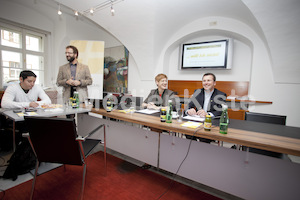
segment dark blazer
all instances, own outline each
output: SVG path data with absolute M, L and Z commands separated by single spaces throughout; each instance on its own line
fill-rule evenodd
M 172 102 L 173 108 L 176 104 L 176 98 L 175 92 L 171 91 L 172 90 L 165 89 L 161 98 L 159 95 L 158 89 L 153 89 L 148 96 L 144 101 L 144 103 L 147 103 L 152 102 L 157 106 L 168 106 L 168 100 L 172 100 Z
M 211 97 L 207 112 L 211 112 L 214 116 L 220 116 L 222 113 L 222 104 L 226 104 L 226 94 L 216 89 L 214 89 L 214 91 Z M 195 110 L 197 111 L 203 108 L 205 97 L 204 88 L 195 90 L 193 95 L 190 100 L 191 100 L 188 105 L 188 106 L 187 110 L 193 108 L 197 109 Z M 199 103 L 201 107 L 200 108 L 196 106 L 195 106 L 194 102 L 195 100 Z

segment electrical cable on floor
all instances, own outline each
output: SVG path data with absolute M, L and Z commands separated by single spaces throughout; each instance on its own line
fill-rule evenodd
M 200 127 L 202 128 L 197 129 L 193 134 L 192 138 L 190 140 L 187 152 L 184 158 L 180 164 L 175 174 L 173 174 L 173 177 L 169 186 L 164 193 L 163 193 L 156 199 L 158 200 L 162 197 L 172 188 L 176 177 L 182 165 L 186 159 L 189 153 L 192 141 L 194 137 L 199 130 L 203 129 L 203 127 Z

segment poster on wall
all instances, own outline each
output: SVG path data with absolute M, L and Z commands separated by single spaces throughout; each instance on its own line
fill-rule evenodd
M 104 73 L 103 90 L 104 92 L 119 93 L 127 93 L 128 91 L 128 55 L 129 53 L 125 46 L 116 46 L 118 47 L 105 48 L 104 59 Z
M 103 85 L 104 53 L 104 42 L 102 41 L 97 41 L 75 40 L 71 40 L 70 44 L 77 47 L 79 52 L 78 61 L 79 62 L 88 65 L 93 81 L 92 85 L 88 86 L 88 98 L 93 99 L 102 99 L 103 97 Z

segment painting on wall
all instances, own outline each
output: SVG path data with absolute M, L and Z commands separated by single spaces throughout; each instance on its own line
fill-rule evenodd
M 104 92 L 119 93 L 127 93 L 128 91 L 128 57 L 129 53 L 125 46 L 116 46 L 118 47 L 105 48 L 104 53 L 104 73 L 103 90 Z

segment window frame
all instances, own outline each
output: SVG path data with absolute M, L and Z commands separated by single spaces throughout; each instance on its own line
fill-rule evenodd
M 2 55 L 2 51 L 9 51 L 22 54 L 21 55 L 21 61 L 20 66 L 21 64 L 21 70 L 26 70 L 27 68 L 26 55 L 40 56 L 43 57 L 40 69 L 34 69 L 34 71 L 42 72 L 43 73 L 43 77 L 38 77 L 40 80 L 40 86 L 44 86 L 46 82 L 46 64 L 48 59 L 47 58 L 47 46 L 48 42 L 47 40 L 49 33 L 30 27 L 10 21 L 0 20 L 0 30 L 5 30 L 15 32 L 21 34 L 21 46 L 20 48 L 5 46 L 0 43 L 0 88 L 3 88 L 3 68 L 8 68 L 1 65 L 3 64 Z M 40 47 L 41 51 L 37 51 L 29 50 L 26 49 L 26 36 L 36 37 L 40 37 L 41 38 L 41 42 Z M 0 37 L 2 37 L 1 34 Z M 16 69 L 18 68 L 13 68 Z

